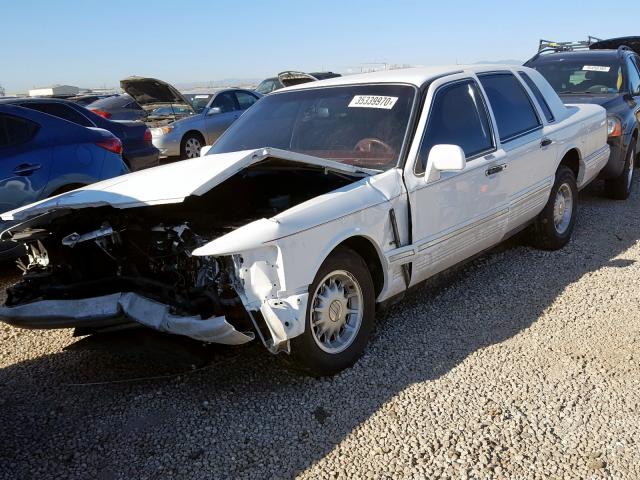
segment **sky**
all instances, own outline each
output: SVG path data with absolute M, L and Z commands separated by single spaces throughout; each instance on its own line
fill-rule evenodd
M 69 84 L 84 87 L 118 87 L 120 79 L 132 75 L 157 77 L 172 83 L 201 82 L 229 79 L 260 79 L 284 70 L 331 70 L 343 73 L 367 63 L 430 65 L 513 59 L 524 61 L 535 53 L 539 38 L 561 41 L 583 39 L 588 35 L 604 38 L 640 34 L 640 25 L 635 16 L 600 1 L 580 0 L 522 2 L 490 0 L 429 2 L 425 0 L 351 0 L 281 1 L 173 0 L 133 1 L 111 0 L 19 1 L 3 0 L 0 4 L 0 84 L 10 93 L 23 92 L 38 85 Z

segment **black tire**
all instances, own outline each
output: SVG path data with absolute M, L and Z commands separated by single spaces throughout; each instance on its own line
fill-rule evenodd
M 605 193 L 607 197 L 616 200 L 626 200 L 630 195 L 633 183 L 633 178 L 636 155 L 636 139 L 634 138 L 631 142 L 626 153 L 626 155 L 624 167 L 621 173 L 617 178 L 611 179 L 605 181 Z
M 575 223 L 577 209 L 578 193 L 575 175 L 571 169 L 561 164 L 556 173 L 555 180 L 547 203 L 542 211 L 535 220 L 533 231 L 533 243 L 538 248 L 546 250 L 556 250 L 564 247 L 570 239 Z M 570 212 L 570 216 L 567 224 L 562 223 L 557 227 L 554 218 L 555 205 L 558 193 L 562 188 L 563 194 L 571 194 L 571 207 L 565 211 Z
M 180 160 L 198 158 L 202 147 L 205 146 L 205 142 L 201 135 L 196 133 L 187 133 L 183 138 L 181 142 L 180 151 Z
M 291 340 L 291 352 L 287 359 L 290 366 L 296 370 L 317 377 L 333 375 L 351 366 L 360 358 L 369 340 L 375 321 L 375 292 L 371 275 L 365 262 L 355 251 L 346 247 L 339 247 L 327 258 L 318 271 L 309 289 L 309 300 L 305 320 L 305 330 L 303 334 Z M 321 340 L 316 340 L 312 324 L 312 309 L 314 305 L 316 291 L 320 291 L 321 284 L 327 276 L 340 271 L 347 272 L 357 283 L 362 294 L 362 312 L 360 325 L 352 340 L 344 350 L 337 353 L 329 353 L 320 347 Z M 350 308 L 354 304 L 347 303 Z

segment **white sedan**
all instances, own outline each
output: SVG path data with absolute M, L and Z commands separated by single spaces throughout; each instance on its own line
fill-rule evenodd
M 412 286 L 493 246 L 527 226 L 535 246 L 558 250 L 568 242 L 574 227 L 579 190 L 595 178 L 608 159 L 606 111 L 597 105 L 564 105 L 540 73 L 524 67 L 495 65 L 409 69 L 342 77 L 284 89 L 259 100 L 201 158 L 163 166 L 98 183 L 2 215 L 14 224 L 1 237 L 26 243 L 30 254 L 21 281 L 9 289 L 6 304 L 0 310 L 0 320 L 26 328 L 76 328 L 82 334 L 145 326 L 209 342 L 241 344 L 258 338 L 271 353 L 285 352 L 296 367 L 314 375 L 330 375 L 353 364 L 363 352 L 373 326 L 376 307 L 399 299 Z

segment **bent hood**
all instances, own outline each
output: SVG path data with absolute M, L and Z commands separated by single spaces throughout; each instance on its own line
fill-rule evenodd
M 106 206 L 122 209 L 146 206 L 179 203 L 183 202 L 186 197 L 193 195 L 202 195 L 245 168 L 270 158 L 316 167 L 320 167 L 332 171 L 364 176 L 380 173 L 378 170 L 366 169 L 316 157 L 273 148 L 262 148 L 257 150 L 249 150 L 219 154 L 213 154 L 191 160 L 187 160 L 124 175 L 90 185 L 4 213 L 0 217 L 3 221 L 22 220 L 53 211 L 59 210 Z
M 150 105 L 163 103 L 176 104 L 183 104 L 189 107 L 195 113 L 190 102 L 173 86 L 161 80 L 153 78 L 140 77 L 132 76 L 120 81 L 121 88 L 128 94 L 135 99 L 137 103 L 143 107 Z

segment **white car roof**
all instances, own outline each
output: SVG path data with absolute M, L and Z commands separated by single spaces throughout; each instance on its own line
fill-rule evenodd
M 476 73 L 500 70 L 507 70 L 511 71 L 520 70 L 531 70 L 523 66 L 499 64 L 482 64 L 480 65 L 452 65 L 398 69 L 359 74 L 349 75 L 292 86 L 285 89 L 278 90 L 278 92 L 293 90 L 297 90 L 327 86 L 344 85 L 368 83 L 402 83 L 411 84 L 420 87 L 426 82 L 442 76 L 463 72 L 471 72 Z

